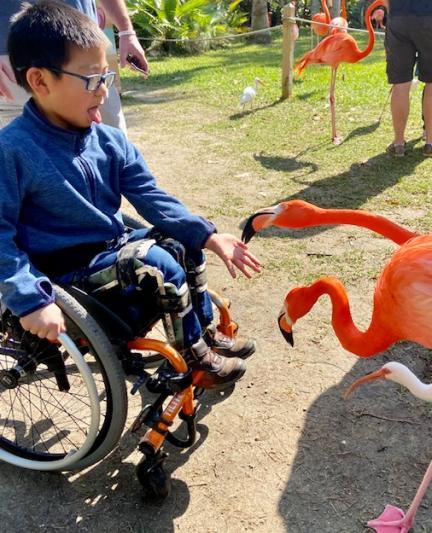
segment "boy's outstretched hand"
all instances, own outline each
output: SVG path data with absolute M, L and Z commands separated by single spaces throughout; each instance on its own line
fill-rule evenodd
M 61 309 L 54 303 L 52 303 L 27 315 L 23 316 L 20 320 L 21 325 L 23 329 L 41 338 L 45 338 L 51 341 L 56 341 L 59 334 L 66 331 L 65 321 Z
M 251 278 L 251 274 L 248 270 L 248 268 L 258 273 L 261 272 L 260 261 L 250 253 L 247 246 L 239 239 L 233 235 L 229 234 L 225 234 L 213 233 L 207 240 L 204 247 L 212 251 L 222 259 L 232 277 L 236 278 L 236 268 L 240 270 L 247 278 Z

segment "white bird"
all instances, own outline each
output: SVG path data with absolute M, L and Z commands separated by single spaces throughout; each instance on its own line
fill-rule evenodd
M 432 479 L 432 461 L 428 467 L 424 475 L 423 479 L 411 504 L 406 514 L 402 509 L 388 504 L 382 514 L 376 519 L 368 522 L 368 526 L 374 529 L 378 533 L 383 533 L 389 531 L 404 533 L 408 533 L 413 526 L 416 514 L 428 487 Z M 353 383 L 346 392 L 343 397 L 346 399 L 356 387 L 362 384 L 373 380 L 382 379 L 387 379 L 395 382 L 409 389 L 412 394 L 418 398 L 427 401 L 432 401 L 432 384 L 426 384 L 422 382 L 405 366 L 396 362 L 390 362 L 383 365 L 380 370 L 367 375 L 360 378 Z
M 245 88 L 242 95 L 240 100 L 240 104 L 243 110 L 247 103 L 250 103 L 252 109 L 252 103 L 256 96 L 258 88 L 259 83 L 260 84 L 264 85 L 264 83 L 260 78 L 256 77 L 254 81 L 254 86 L 249 86 Z

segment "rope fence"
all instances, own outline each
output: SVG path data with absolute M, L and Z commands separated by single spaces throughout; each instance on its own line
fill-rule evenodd
M 297 22 L 307 24 L 311 26 L 311 40 L 313 35 L 312 30 L 312 25 L 328 27 L 330 29 L 338 27 L 329 23 L 315 21 L 295 16 L 295 8 L 293 4 L 289 3 L 282 8 L 282 24 L 258 30 L 248 31 L 243 33 L 229 34 L 211 37 L 181 38 L 144 37 L 137 34 L 138 41 L 165 42 L 186 44 L 193 43 L 222 41 L 233 39 L 248 38 L 255 35 L 266 34 L 282 29 L 282 88 L 281 101 L 290 97 L 292 93 L 293 81 L 294 54 L 295 42 L 298 36 L 298 31 Z M 368 33 L 368 29 L 350 27 L 348 26 L 345 31 L 361 33 Z M 375 36 L 381 37 L 386 34 L 381 31 L 374 31 Z

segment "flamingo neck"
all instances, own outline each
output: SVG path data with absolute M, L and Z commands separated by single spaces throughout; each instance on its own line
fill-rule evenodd
M 316 219 L 317 225 L 330 224 L 348 224 L 367 228 L 387 238 L 400 245 L 412 238 L 418 236 L 418 234 L 391 221 L 382 216 L 360 210 L 338 209 L 320 209 L 316 214 Z
M 385 331 L 384 325 L 379 323 L 379 319 L 374 310 L 372 319 L 369 328 L 363 332 L 358 329 L 354 323 L 351 314 L 348 296 L 344 287 L 340 281 L 334 278 L 327 277 L 318 280 L 308 287 L 308 293 L 307 297 L 313 302 L 311 308 L 321 295 L 328 294 L 332 303 L 332 324 L 336 335 L 344 348 L 352 353 L 361 357 L 370 357 L 386 349 L 399 339 Z
M 410 372 L 399 379 L 396 375 L 394 378 L 391 374 L 386 378 L 400 384 L 407 388 L 414 396 L 421 400 L 432 402 L 432 384 L 426 384 L 422 382 L 411 372 Z
M 359 53 L 359 60 L 363 59 L 370 54 L 374 46 L 375 42 L 375 35 L 374 30 L 372 24 L 371 17 L 374 10 L 378 7 L 383 5 L 383 0 L 376 0 L 367 8 L 365 16 L 365 22 L 368 32 L 369 37 L 367 46 L 364 50 Z
M 275 225 L 280 227 L 297 228 L 315 227 L 315 226 L 336 224 L 353 225 L 367 228 L 393 241 L 398 244 L 402 244 L 414 237 L 418 237 L 418 234 L 395 223 L 382 216 L 360 210 L 340 209 L 324 209 L 300 200 L 292 200 L 281 206 L 277 211 L 275 216 L 270 219 L 267 225 Z
M 321 2 L 322 8 L 326 18 L 326 24 L 330 24 L 331 18 L 330 12 L 327 4 L 327 0 L 321 0 Z
M 341 15 L 346 21 L 347 19 L 347 14 L 346 5 L 346 1 L 344 0 L 342 0 L 341 7 Z

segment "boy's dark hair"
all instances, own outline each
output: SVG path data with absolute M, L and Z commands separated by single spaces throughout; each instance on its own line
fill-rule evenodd
M 107 38 L 94 21 L 84 14 L 62 2 L 54 0 L 43 0 L 34 5 L 26 3 L 18 14 L 13 17 L 8 39 L 8 50 L 10 61 L 18 84 L 30 93 L 30 88 L 26 79 L 27 70 L 31 67 L 35 67 L 61 69 L 69 59 L 71 47 L 75 46 L 85 49 L 108 45 Z M 53 75 L 61 76 L 61 74 L 53 72 Z

